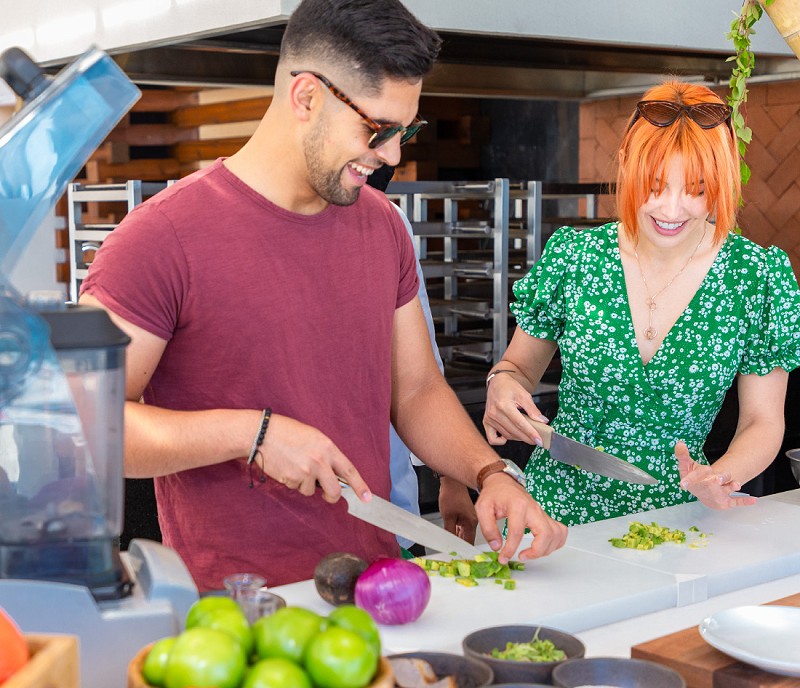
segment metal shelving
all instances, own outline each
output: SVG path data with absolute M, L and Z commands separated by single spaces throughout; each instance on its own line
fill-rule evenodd
M 504 310 L 508 297 L 509 180 L 496 179 L 488 182 L 423 182 L 391 183 L 386 194 L 399 203 L 411 220 L 423 270 L 431 297 L 432 314 L 441 325 L 440 352 L 446 365 L 458 362 L 473 361 L 489 365 L 498 360 L 507 342 L 508 320 Z M 485 212 L 485 218 L 461 219 L 459 209 L 467 202 L 480 204 Z M 440 205 L 441 221 L 434 221 L 429 210 L 433 203 Z M 475 286 L 489 297 L 474 296 Z
M 399 205 L 411 221 L 430 298 L 432 314 L 437 325 L 437 342 L 449 381 L 465 403 L 483 400 L 485 371 L 500 359 L 507 346 L 513 321 L 509 316 L 509 289 L 512 282 L 524 276 L 540 257 L 544 243 L 555 227 L 565 224 L 584 226 L 597 224 L 597 196 L 608 192 L 608 186 L 597 184 L 554 184 L 537 181 L 511 182 L 503 177 L 488 181 L 470 182 L 391 182 L 386 190 L 387 196 Z M 553 216 L 543 214 L 544 207 L 554 212 Z
M 69 288 L 70 298 L 73 302 L 77 301 L 81 283 L 88 273 L 88 269 L 96 251 L 117 225 L 116 223 L 84 222 L 83 203 L 115 203 L 124 204 L 125 215 L 145 199 L 163 189 L 173 182 L 143 182 L 139 180 L 130 180 L 124 183 L 106 184 L 90 184 L 73 183 L 68 186 L 68 234 L 70 261 L 70 283 Z

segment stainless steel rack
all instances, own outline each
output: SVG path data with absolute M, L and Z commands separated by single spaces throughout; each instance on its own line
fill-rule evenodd
M 509 341 L 509 286 L 515 280 L 521 278 L 540 257 L 544 243 L 555 227 L 570 224 L 581 227 L 597 224 L 597 197 L 608 192 L 607 184 L 554 184 L 537 181 L 512 182 L 504 177 L 492 180 L 473 182 L 391 182 L 385 193 L 403 209 L 411 221 L 437 327 L 437 341 L 448 379 L 464 403 L 483 400 L 485 372 L 500 359 Z M 546 216 L 542 211 L 546 206 L 554 214 Z
M 68 234 L 70 261 L 70 279 L 69 292 L 71 301 L 77 301 L 81 283 L 88 273 L 88 269 L 96 251 L 117 225 L 116 223 L 84 222 L 84 203 L 115 203 L 124 204 L 125 215 L 145 199 L 162 190 L 173 182 L 143 182 L 139 180 L 130 180 L 124 183 L 104 184 L 90 184 L 73 183 L 68 186 Z
M 508 318 L 503 308 L 508 298 L 509 179 L 497 179 L 485 182 L 424 182 L 390 183 L 386 194 L 397 201 L 411 220 L 423 271 L 431 298 L 432 315 L 441 323 L 440 352 L 446 365 L 461 361 L 474 361 L 490 365 L 498 359 L 507 341 Z M 459 210 L 467 202 L 477 204 L 485 217 L 465 219 Z M 440 206 L 441 219 L 433 217 L 429 210 L 434 202 Z M 475 295 L 476 291 L 489 292 L 489 298 Z

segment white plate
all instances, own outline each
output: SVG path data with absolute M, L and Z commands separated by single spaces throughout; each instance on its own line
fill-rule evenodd
M 770 672 L 788 676 L 800 676 L 800 607 L 768 606 L 744 606 L 719 612 L 703 620 L 698 629 L 704 640 L 717 649 L 739 660 Z

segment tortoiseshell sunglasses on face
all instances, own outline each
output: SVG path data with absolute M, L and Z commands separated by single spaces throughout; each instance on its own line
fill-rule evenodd
M 629 130 L 640 116 L 655 126 L 662 127 L 671 126 L 683 113 L 703 129 L 711 129 L 727 121 L 730 128 L 731 107 L 722 103 L 701 103 L 690 105 L 683 105 L 671 101 L 651 100 L 645 100 L 637 103 L 635 115 L 630 124 Z
M 335 97 L 355 111 L 364 121 L 369 128 L 374 132 L 370 138 L 368 144 L 369 148 L 373 149 L 382 145 L 396 135 L 400 134 L 400 145 L 407 143 L 427 122 L 418 114 L 408 127 L 398 124 L 387 124 L 377 122 L 364 113 L 352 100 L 325 77 L 319 73 L 307 70 L 297 70 L 291 72 L 291 76 L 297 76 L 302 73 L 308 73 L 317 78 Z

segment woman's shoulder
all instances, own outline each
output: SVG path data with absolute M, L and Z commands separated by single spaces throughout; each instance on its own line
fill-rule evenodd
M 766 246 L 761 245 L 743 235 L 731 232 L 726 239 L 732 258 L 750 264 L 754 267 L 766 268 L 780 266 L 791 266 L 788 256 L 784 250 L 774 245 Z
M 601 248 L 612 242 L 616 244 L 618 228 L 618 222 L 614 221 L 605 224 L 586 228 L 577 228 L 569 225 L 561 227 L 555 231 L 547 243 L 547 247 L 559 247 L 563 250 L 591 248 Z

